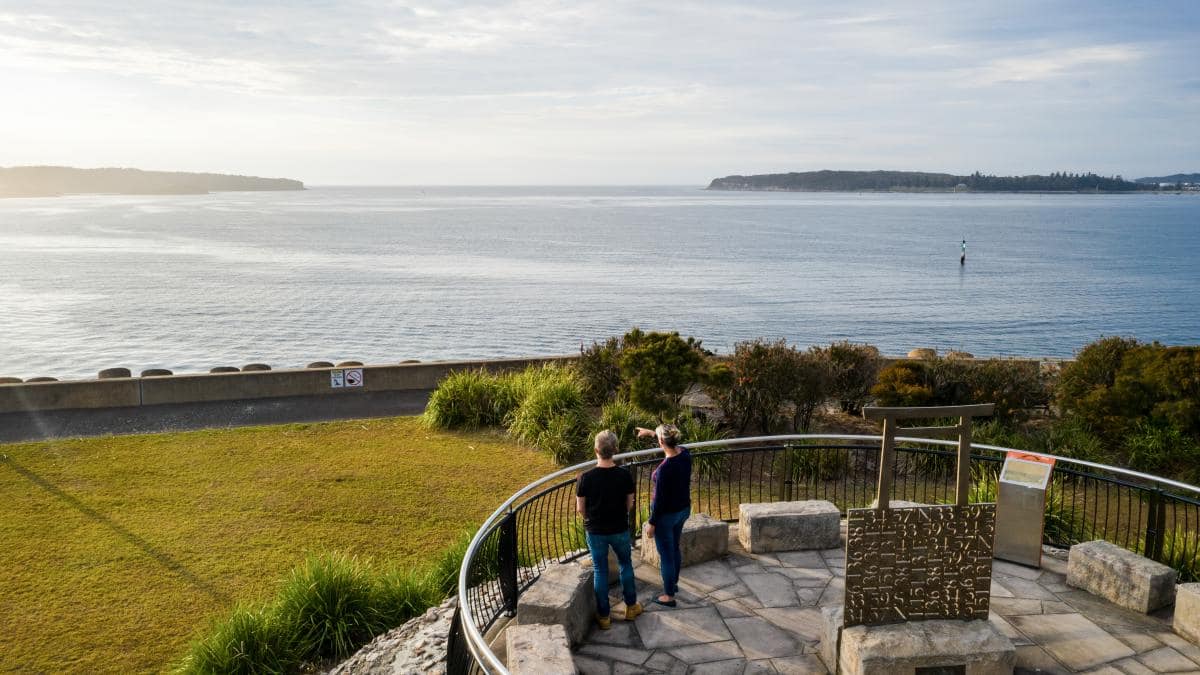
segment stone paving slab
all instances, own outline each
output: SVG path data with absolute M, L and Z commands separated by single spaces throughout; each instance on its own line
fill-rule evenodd
M 827 673 L 824 664 L 816 657 L 822 633 L 821 607 L 841 606 L 844 594 L 844 549 L 748 554 L 731 538 L 730 552 L 723 558 L 683 569 L 677 609 L 647 603 L 647 613 L 631 623 L 614 621 L 611 631 L 592 630 L 576 657 L 580 672 L 614 675 L 637 672 L 676 673 Z M 1065 585 L 1065 562 L 1044 554 L 1043 561 L 1052 560 L 1042 571 L 996 560 L 990 621 L 1018 647 L 1018 668 L 1041 673 L 1139 673 L 1200 672 L 1200 649 L 1171 631 L 1169 614 L 1141 615 Z M 647 601 L 662 588 L 657 569 L 638 564 L 638 594 Z M 618 587 L 614 585 L 614 615 L 621 606 Z
M 647 612 L 636 620 L 637 628 L 642 641 L 646 648 L 655 649 L 708 643 L 733 639 L 732 635 L 715 608 L 711 606 L 692 609 L 677 609 L 669 611 Z
M 1017 616 L 1009 618 L 1010 623 L 1065 666 L 1078 672 L 1118 659 L 1134 655 L 1134 651 L 1122 642 L 1111 636 L 1102 628 L 1080 614 Z

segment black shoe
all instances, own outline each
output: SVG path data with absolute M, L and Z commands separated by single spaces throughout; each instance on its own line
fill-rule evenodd
M 668 601 L 664 601 L 656 597 L 652 600 L 655 604 L 663 606 L 672 608 L 677 607 L 677 601 L 673 599 Z

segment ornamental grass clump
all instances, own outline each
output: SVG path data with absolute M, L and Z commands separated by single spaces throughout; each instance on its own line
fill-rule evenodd
M 375 580 L 370 569 L 356 558 L 337 553 L 311 556 L 293 571 L 280 589 L 278 614 L 289 626 L 301 654 L 308 659 L 345 657 L 387 628 L 377 597 Z
M 281 619 L 275 608 L 258 607 L 240 603 L 226 616 L 212 622 L 205 636 L 192 644 L 177 672 L 192 675 L 249 675 L 261 673 L 279 673 L 293 671 L 299 663 L 291 629 Z
M 580 378 L 570 369 L 547 367 L 532 375 L 527 375 L 525 396 L 520 403 L 505 419 L 508 432 L 521 442 L 548 452 L 559 464 L 567 464 L 587 459 L 586 435 L 590 426 Z
M 423 416 L 425 423 L 434 429 L 455 429 L 472 430 L 500 424 L 506 411 L 503 404 L 507 402 L 507 391 L 496 376 L 482 370 L 455 371 L 441 381 L 431 396 Z

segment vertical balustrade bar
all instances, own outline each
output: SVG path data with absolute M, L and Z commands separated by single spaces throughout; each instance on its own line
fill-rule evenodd
M 499 576 L 501 591 L 503 597 L 505 614 L 510 617 L 515 616 L 517 603 L 518 589 L 517 577 L 518 565 L 517 520 L 517 512 L 509 512 L 501 522 L 499 543 L 497 553 L 499 560 Z
M 1165 527 L 1165 501 L 1163 497 L 1161 488 L 1156 487 L 1151 494 L 1145 539 L 1145 556 L 1156 561 L 1162 562 L 1163 534 Z

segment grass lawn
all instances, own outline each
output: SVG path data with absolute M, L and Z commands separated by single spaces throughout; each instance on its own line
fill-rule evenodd
M 150 672 L 170 669 L 211 616 L 225 613 L 236 601 L 262 599 L 272 594 L 278 581 L 309 552 L 340 550 L 374 559 L 379 565 L 422 565 L 485 517 L 517 488 L 555 469 L 548 456 L 518 446 L 496 433 L 465 434 L 428 431 L 414 417 L 0 445 L 0 672 Z

